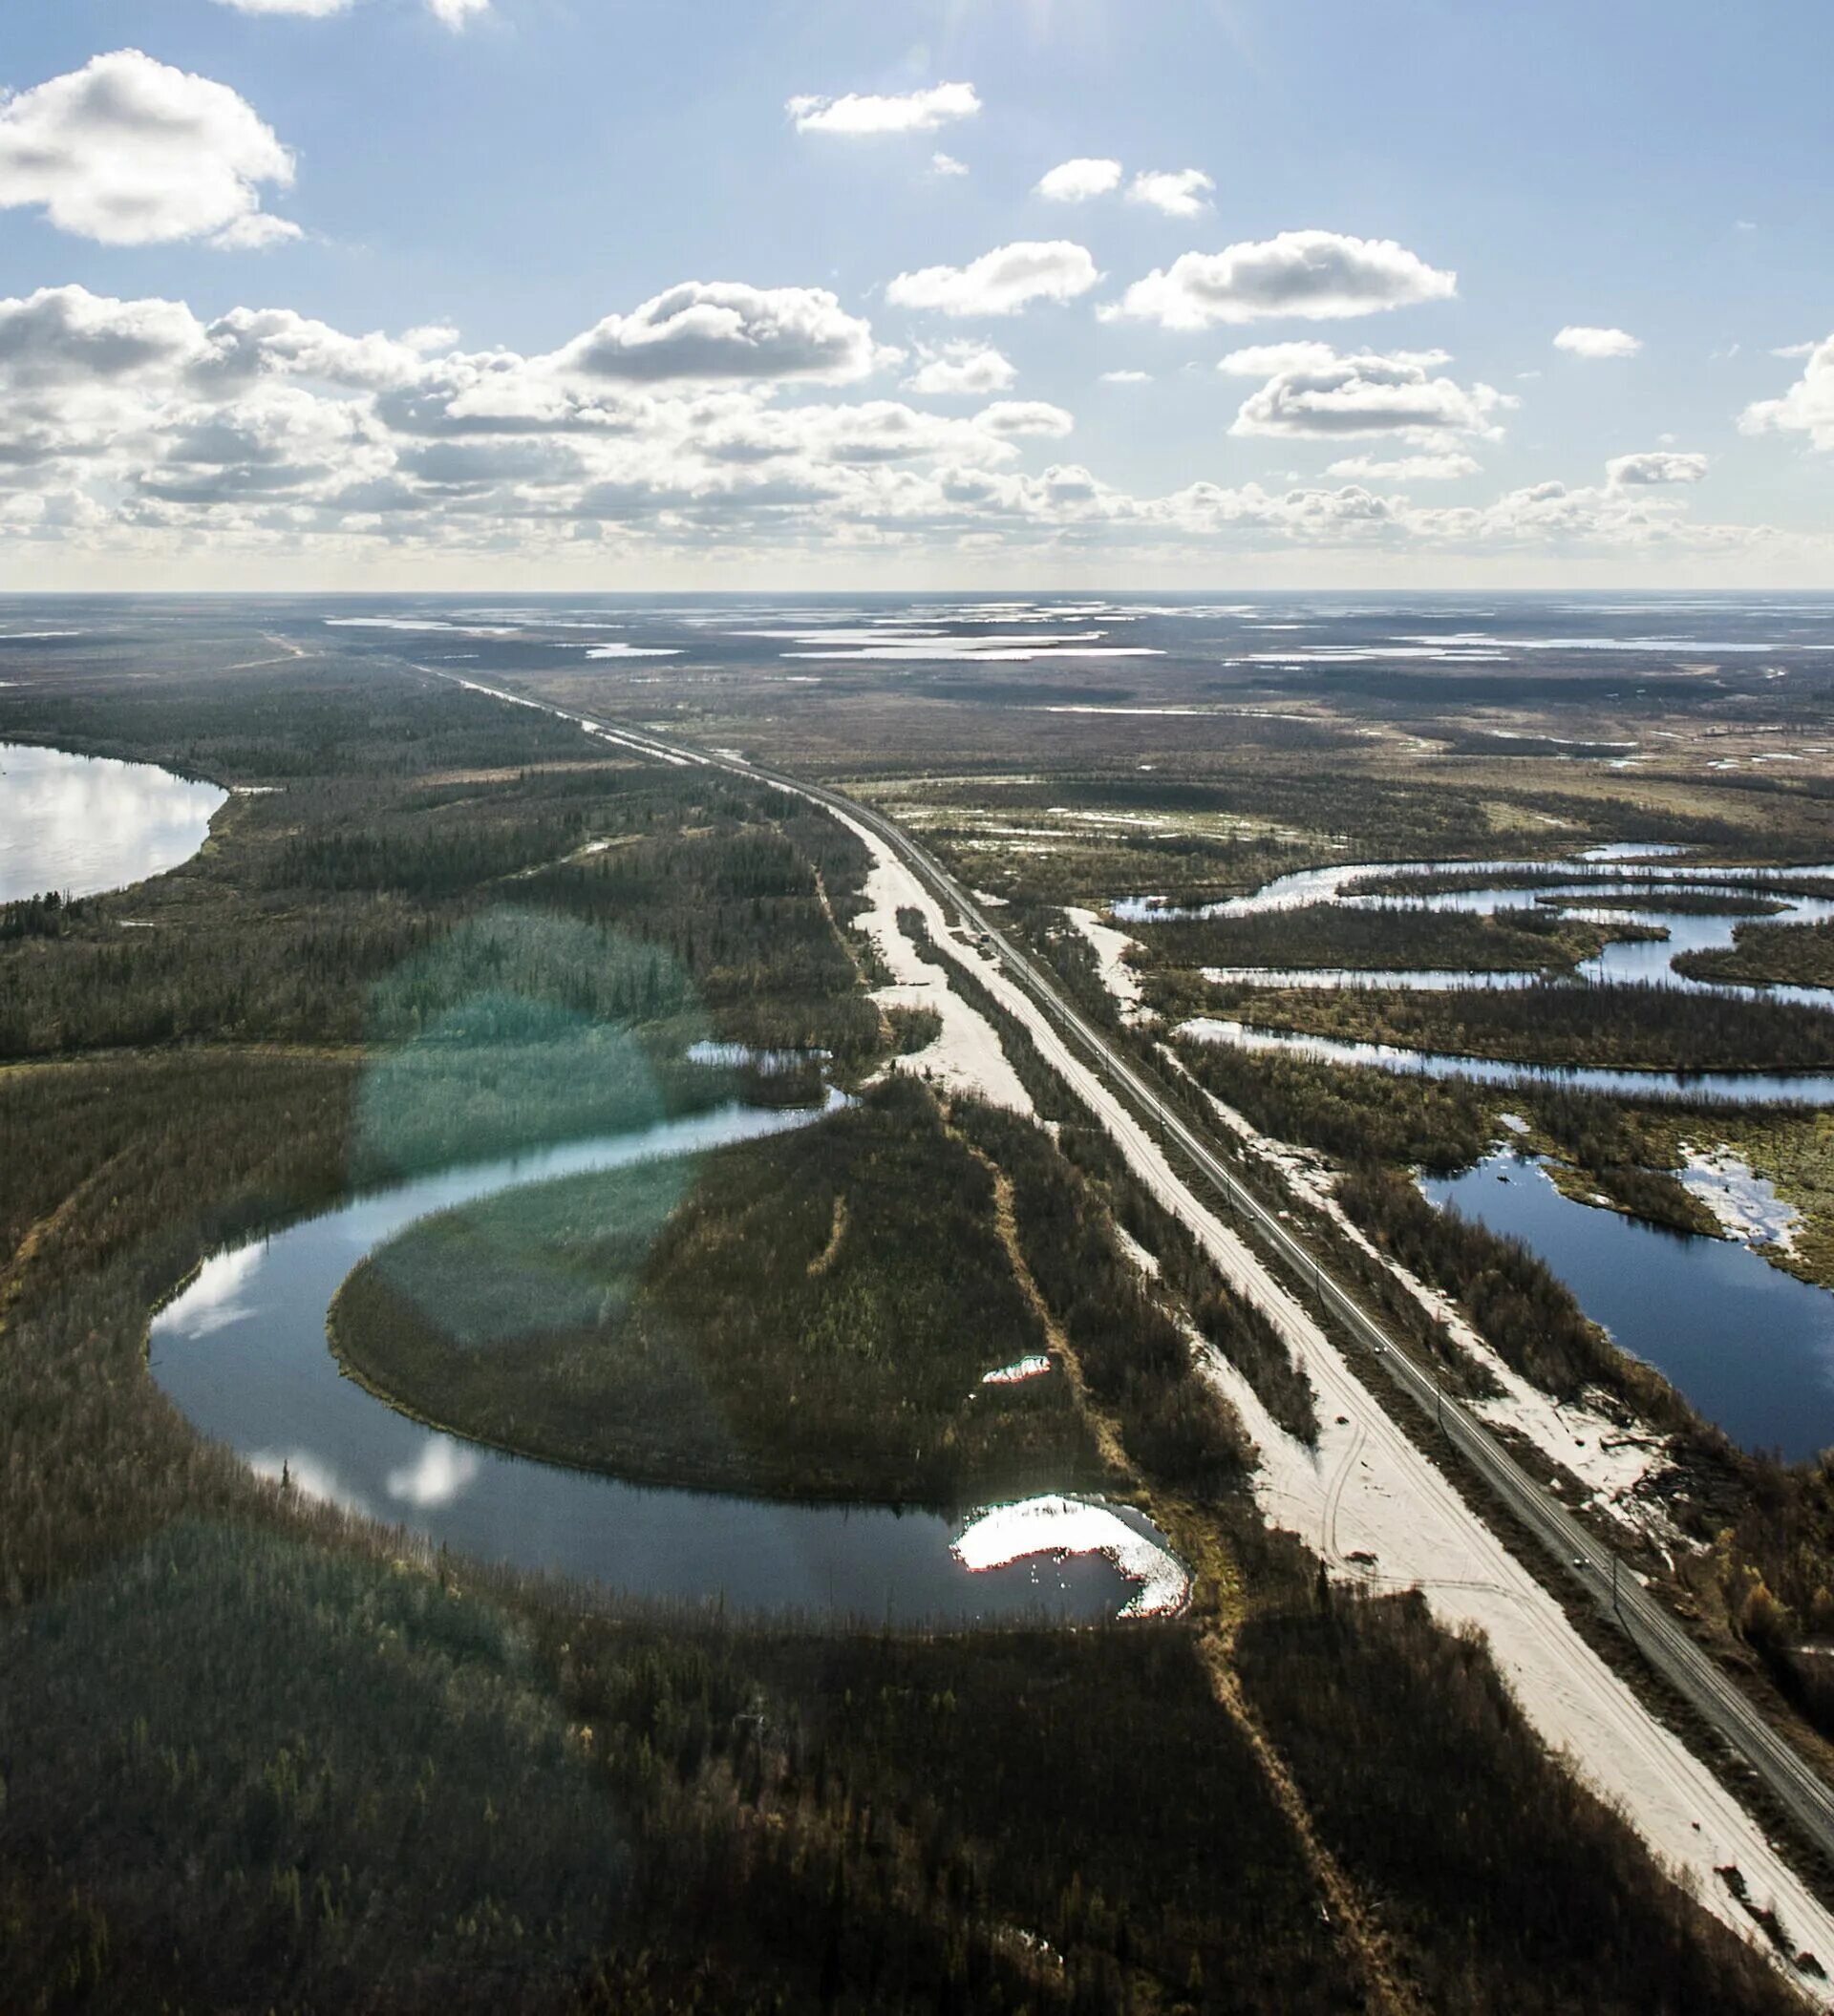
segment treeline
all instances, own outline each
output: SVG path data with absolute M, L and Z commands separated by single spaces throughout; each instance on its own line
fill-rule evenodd
M 1569 923 L 1544 909 L 1503 910 L 1492 917 L 1401 904 L 1377 910 L 1320 902 L 1279 912 L 1156 923 L 1140 929 L 1152 963 L 1176 967 L 1226 966 L 1341 967 L 1372 969 L 1419 968 L 1471 972 L 1533 970 L 1568 966 L 1592 955 L 1609 937 L 1634 935 L 1625 928 Z
M 1455 1638 L 1436 1626 L 1418 1594 L 1376 1601 L 1332 1589 L 1312 1605 L 1249 1619 L 1236 1643 L 1243 1687 L 1295 1777 L 1322 1841 L 1363 1890 L 1404 1956 L 1420 2005 L 1476 2016 L 1709 2016 L 1732 2008 L 1797 2008 L 1796 1993 L 1759 1952 L 1706 1917 L 1684 1890 L 1655 1866 L 1625 1819 L 1565 1771 L 1550 1770 L 1546 1751 L 1475 1636 Z
M 55 890 L 0 904 L 0 944 L 30 938 L 56 938 L 64 935 L 84 917 L 85 899 L 70 897 Z
M 555 823 L 514 774 L 487 800 L 471 795 L 456 809 L 406 809 L 384 792 L 359 816 L 344 792 L 328 796 L 326 830 L 302 826 L 302 804 L 291 796 L 240 802 L 236 818 L 212 854 L 126 898 L 91 899 L 53 941 L 37 936 L 0 947 L 0 1056 L 23 1057 L 203 1041 L 353 1044 L 400 1036 L 401 1000 L 431 974 L 451 978 L 480 913 L 508 910 L 591 921 L 592 958 L 580 957 L 556 998 L 573 1012 L 644 1025 L 699 1013 L 728 1039 L 767 1049 L 826 1049 L 851 1067 L 877 1055 L 883 1029 L 838 932 L 866 873 L 864 853 L 850 834 L 823 820 L 817 855 L 799 842 L 811 826 L 799 817 L 788 832 L 768 822 L 767 806 L 721 792 L 714 802 L 672 778 L 645 790 L 617 788 Z M 501 998 L 526 985 L 518 968 L 502 965 L 475 976 Z M 603 853 L 547 867 L 589 828 L 608 840 Z M 346 873 L 360 859 L 376 874 Z
M 1661 1376 L 1621 1351 L 1584 1314 L 1567 1285 L 1524 1243 L 1466 1219 L 1454 1208 L 1437 1208 L 1403 1176 L 1369 1164 L 1350 1171 L 1337 1183 L 1337 1199 L 1358 1225 L 1400 1264 L 1460 1305 L 1482 1336 L 1514 1369 L 1558 1398 L 1575 1400 L 1591 1385 L 1614 1393 L 1660 1427 L 1692 1426 L 1693 1416 Z
M 1379 1161 L 1449 1173 L 1471 1165 L 1495 1138 L 1496 1095 L 1460 1078 L 1438 1079 L 1333 1065 L 1275 1052 L 1249 1052 L 1226 1045 L 1186 1041 L 1176 1043 L 1176 1055 L 1201 1086 L 1244 1115 L 1257 1130 L 1282 1140 L 1319 1149 L 1346 1162 Z
M 1376 990 L 1217 990 L 1217 1001 L 1247 1023 L 1352 1040 L 1380 1042 L 1409 1049 L 1556 1067 L 1606 1067 L 1704 1071 L 1817 1072 L 1834 1066 L 1834 1014 L 1823 1008 L 1647 986 L 1578 986 L 1554 984 L 1511 990 L 1432 994 Z
M 956 1112 L 963 1127 L 1007 1173 L 1013 1185 L 1015 1220 L 1022 1252 L 1045 1301 L 1063 1326 L 1094 1400 L 1116 1417 L 1127 1454 L 1150 1479 L 1173 1491 L 1211 1497 L 1240 1487 L 1251 1463 L 1251 1450 L 1238 1417 L 1195 1368 L 1189 1344 L 1108 1234 L 1099 1199 L 1035 1125 L 990 1105 L 961 1103 Z

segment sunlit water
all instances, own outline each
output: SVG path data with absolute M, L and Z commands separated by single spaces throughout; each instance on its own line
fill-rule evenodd
M 1503 1151 L 1457 1178 L 1427 1179 L 1423 1186 L 1431 1199 L 1527 1244 L 1569 1285 L 1587 1314 L 1609 1328 L 1618 1345 L 1660 1369 L 1700 1412 L 1749 1450 L 1780 1449 L 1790 1459 L 1811 1458 L 1834 1442 L 1834 1295 L 1785 1274 L 1743 1244 L 1670 1233 L 1563 1196 L 1538 1161 Z
M 81 756 L 28 745 L 0 743 L 0 902 L 51 893 L 81 896 L 123 886 L 180 865 L 200 851 L 227 795 L 216 786 L 181 778 L 153 766 Z
M 602 1583 L 643 1597 L 695 1602 L 720 1598 L 737 1609 L 805 1609 L 906 1622 L 1046 1613 L 1060 1619 L 1148 1614 L 1182 1602 L 1185 1578 L 1150 1524 L 1126 1509 L 1052 1498 L 963 1520 L 879 1507 L 808 1506 L 726 1495 L 650 1488 L 493 1451 L 416 1424 L 341 1374 L 326 1340 L 327 1312 L 358 1263 L 421 1218 L 513 1187 L 698 1152 L 799 1127 L 820 1115 L 729 1107 L 716 1113 L 433 1176 L 375 1194 L 212 1260 L 151 1326 L 153 1375 L 201 1432 L 231 1446 L 260 1473 L 474 1557 Z

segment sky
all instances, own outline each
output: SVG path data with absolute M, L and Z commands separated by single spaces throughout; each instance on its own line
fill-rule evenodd
M 1834 586 L 1834 11 L 1822 0 L 16 0 L 0 14 L 0 589 L 1072 588 Z

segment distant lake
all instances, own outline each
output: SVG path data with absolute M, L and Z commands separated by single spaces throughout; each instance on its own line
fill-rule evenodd
M 227 794 L 215 785 L 184 779 L 151 765 L 83 756 L 29 745 L 0 743 L 0 902 L 11 902 L 54 891 L 81 897 L 131 884 L 181 864 L 199 852 Z

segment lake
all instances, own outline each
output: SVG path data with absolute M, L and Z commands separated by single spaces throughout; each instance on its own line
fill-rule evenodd
M 75 896 L 90 895 L 134 883 L 180 865 L 198 853 L 228 795 L 215 785 L 185 779 L 150 765 L 84 756 L 30 745 L 0 743 L 0 902 L 11 902 L 54 891 Z

